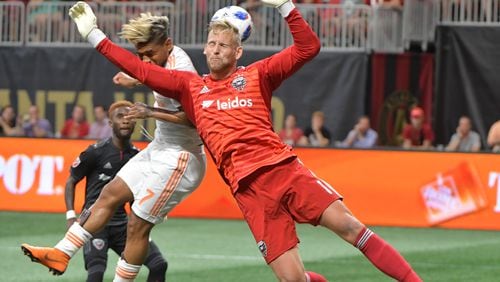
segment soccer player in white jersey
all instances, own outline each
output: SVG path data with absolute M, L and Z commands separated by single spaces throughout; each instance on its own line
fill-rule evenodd
M 128 225 L 126 246 L 116 268 L 114 281 L 133 281 L 138 273 L 148 251 L 149 234 L 154 225 L 162 222 L 169 211 L 199 186 L 205 173 L 206 159 L 202 143 L 195 128 L 189 123 L 176 100 L 154 93 L 156 106 L 152 107 L 137 103 L 131 108 L 127 117 L 133 119 L 155 118 L 156 122 L 155 136 L 150 144 L 142 151 L 134 157 L 119 171 L 117 175 L 104 189 L 92 208 L 83 212 L 79 222 L 71 226 L 66 235 L 54 248 L 41 248 L 23 244 L 22 249 L 31 259 L 46 266 L 56 275 L 61 275 L 66 269 L 70 258 L 97 232 L 102 229 L 114 213 L 115 208 L 126 201 L 134 201 Z M 168 33 L 169 25 L 168 18 L 145 13 L 125 24 L 120 35 L 135 45 L 138 55 L 142 60 L 165 68 L 196 72 L 191 60 L 181 48 L 174 46 Z M 123 73 L 118 73 L 112 80 L 117 84 L 130 87 L 138 84 L 136 80 Z

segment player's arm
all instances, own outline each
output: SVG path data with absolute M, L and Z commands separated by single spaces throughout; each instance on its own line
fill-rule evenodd
M 294 41 L 293 45 L 268 58 L 257 63 L 260 69 L 260 74 L 264 76 L 265 80 L 270 81 L 270 90 L 272 91 L 278 87 L 282 81 L 290 76 L 306 63 L 314 58 L 320 52 L 320 42 L 318 37 L 304 19 L 298 10 L 291 1 L 281 0 L 262 0 L 263 3 L 276 6 L 281 15 L 284 17 L 290 29 Z
M 67 226 L 68 230 L 69 228 L 76 220 L 76 215 L 74 207 L 75 193 L 76 186 L 79 181 L 77 181 L 74 177 L 70 175 L 66 181 L 64 199 L 65 197 L 66 210 L 66 214 Z
M 66 181 L 64 199 L 65 197 L 67 228 L 69 228 L 76 220 L 76 215 L 74 206 L 76 186 L 89 172 L 94 165 L 96 155 L 94 152 L 93 146 L 90 146 L 87 150 L 81 153 L 75 160 L 72 165 L 70 169 L 70 175 Z
M 193 126 L 186 116 L 185 112 L 181 111 L 175 111 L 177 112 L 167 110 L 162 108 L 152 107 L 147 105 L 143 103 L 135 103 L 133 107 L 131 107 L 126 117 L 126 118 L 131 119 L 142 119 L 153 118 L 158 120 L 180 124 L 191 126 Z
M 122 86 L 128 88 L 132 88 L 142 84 L 136 79 L 130 76 L 123 72 L 118 72 L 112 79 L 114 84 Z
M 80 1 L 71 7 L 69 14 L 75 23 L 82 37 L 86 39 L 103 55 L 110 61 L 123 71 L 162 95 L 179 100 L 188 97 L 181 97 L 180 93 L 187 87 L 187 81 L 196 74 L 185 72 L 165 69 L 156 65 L 143 62 L 134 54 L 110 41 L 102 31 L 97 28 L 96 18 L 92 10 L 88 4 Z

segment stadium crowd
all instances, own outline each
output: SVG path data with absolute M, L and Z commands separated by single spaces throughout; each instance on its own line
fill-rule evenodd
M 110 137 L 112 133 L 107 116 L 107 108 L 102 105 L 95 106 L 93 110 L 94 114 L 93 118 L 94 122 L 89 123 L 85 115 L 85 108 L 77 104 L 73 109 L 71 117 L 65 121 L 63 127 L 60 131 L 54 130 L 52 124 L 46 119 L 40 116 L 37 105 L 31 105 L 26 113 L 17 114 L 13 106 L 7 105 L 0 110 L 0 136 L 7 137 L 59 138 L 76 139 L 90 139 L 101 140 Z M 423 108 L 415 107 L 410 110 L 407 124 L 402 127 L 398 139 L 402 149 L 417 150 L 438 150 L 466 152 L 477 152 L 483 149 L 487 151 L 500 152 L 500 120 L 492 124 L 487 137 L 487 148 L 483 148 L 480 135 L 473 130 L 472 121 L 469 116 L 462 116 L 457 122 L 456 132 L 450 138 L 448 144 L 435 144 L 434 132 L 429 122 L 425 120 Z M 357 148 L 372 148 L 384 146 L 379 142 L 377 131 L 371 127 L 369 116 L 360 116 L 357 122 L 343 140 L 332 140 L 331 130 L 324 126 L 325 114 L 320 111 L 314 111 L 311 116 L 310 125 L 303 129 L 298 127 L 295 114 L 287 114 L 283 127 L 278 133 L 281 139 L 290 146 L 320 147 Z

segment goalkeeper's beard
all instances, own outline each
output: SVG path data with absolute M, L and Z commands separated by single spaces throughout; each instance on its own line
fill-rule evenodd
M 218 57 L 220 58 L 207 58 L 207 64 L 211 73 L 231 73 L 234 68 L 234 64 L 233 64 L 226 59 L 222 58 Z

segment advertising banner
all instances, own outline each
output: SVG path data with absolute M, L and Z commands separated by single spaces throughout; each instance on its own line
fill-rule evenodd
M 330 184 L 344 196 L 344 202 L 360 220 L 369 225 L 428 227 L 435 226 L 453 228 L 500 230 L 500 156 L 492 154 L 392 151 L 319 149 L 297 148 L 296 152 L 303 163 L 319 177 Z M 0 211 L 65 212 L 64 188 L 69 172 L 69 167 L 82 150 L 94 142 L 90 140 L 76 140 L 1 138 L 0 143 Z M 212 161 L 209 157 L 207 173 L 200 187 L 168 216 L 237 219 L 243 218 L 228 188 L 221 179 Z M 84 190 L 84 180 L 77 186 L 76 207 L 82 207 Z M 143 148 L 148 144 L 144 142 L 135 142 L 136 146 Z

